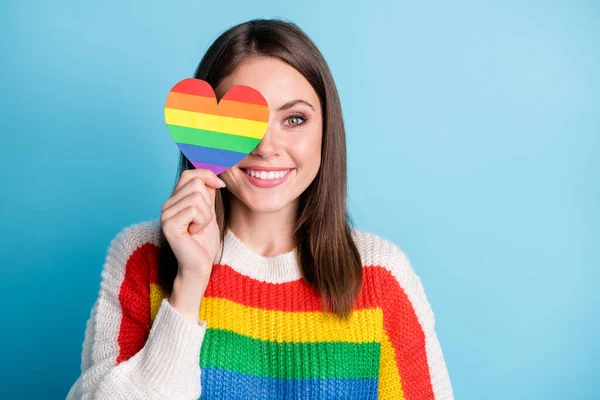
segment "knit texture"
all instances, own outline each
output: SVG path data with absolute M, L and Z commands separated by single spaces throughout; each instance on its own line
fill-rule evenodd
M 453 399 L 453 393 L 443 354 L 434 327 L 434 316 L 420 280 L 403 251 L 393 243 L 374 234 L 353 228 L 352 234 L 363 263 L 363 286 L 349 318 L 344 320 L 331 313 L 323 313 L 320 297 L 303 279 L 295 258 L 295 250 L 272 257 L 264 257 L 252 252 L 230 229 L 226 233 L 222 260 L 210 280 L 201 303 L 198 323 L 194 324 L 179 314 L 158 284 L 157 256 L 160 242 L 160 222 L 146 221 L 126 227 L 111 243 L 103 270 L 100 292 L 87 323 L 82 355 L 81 374 L 66 399 L 299 399 Z

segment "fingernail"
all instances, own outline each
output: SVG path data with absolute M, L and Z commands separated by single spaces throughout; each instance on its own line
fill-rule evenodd
M 224 181 L 223 181 L 219 178 L 217 178 L 218 183 L 222 186 L 220 187 L 226 187 L 226 185 Z

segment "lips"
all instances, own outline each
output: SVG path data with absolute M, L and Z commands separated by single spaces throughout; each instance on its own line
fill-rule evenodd
M 263 172 L 268 176 L 269 173 L 277 174 L 278 178 L 283 176 L 291 171 L 291 169 L 279 170 L 270 170 L 268 171 L 263 169 L 263 170 L 241 168 L 242 171 L 249 175 L 254 176 L 256 177 L 256 173 L 259 173 L 261 176 Z M 255 174 L 254 175 L 250 172 L 254 172 Z M 265 178 L 267 177 L 263 178 L 261 179 L 267 179 Z M 273 179 L 276 177 L 274 176 L 275 177 L 271 179 Z
M 285 182 L 292 173 L 294 173 L 295 169 L 290 169 L 283 177 L 272 179 L 262 179 L 254 177 L 247 173 L 244 168 L 240 168 L 243 172 L 243 174 L 248 180 L 251 184 L 257 187 L 262 188 L 272 188 L 280 185 Z
M 271 171 L 281 171 L 294 169 L 294 167 L 283 167 L 263 166 L 246 166 L 238 168 L 245 170 L 266 171 L 268 172 Z

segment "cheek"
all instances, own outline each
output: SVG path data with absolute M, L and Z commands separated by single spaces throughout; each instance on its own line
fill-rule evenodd
M 315 165 L 319 165 L 320 161 L 321 148 L 320 150 L 321 142 L 318 140 L 308 139 L 306 140 L 298 141 L 288 149 L 288 152 L 294 161 L 295 160 L 298 166 L 304 169 L 313 169 Z
M 306 166 L 311 164 L 320 162 L 322 140 L 322 136 L 319 132 L 313 133 L 306 132 L 305 136 L 301 134 L 294 138 L 294 140 L 289 143 L 288 150 L 289 154 L 300 163 L 298 164 Z
M 230 168 L 218 176 L 223 180 L 227 182 L 225 183 L 231 182 L 229 183 L 238 181 L 238 177 L 236 176 L 237 170 L 235 174 L 233 170 L 233 169 Z M 240 171 L 239 169 L 239 173 L 242 173 L 241 169 Z

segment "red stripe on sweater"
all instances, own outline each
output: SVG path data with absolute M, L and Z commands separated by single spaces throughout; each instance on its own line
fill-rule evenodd
M 148 337 L 151 326 L 150 295 L 150 270 L 156 268 L 156 264 L 158 248 L 153 244 L 145 243 L 134 251 L 129 257 L 126 263 L 124 277 L 119 292 L 119 301 L 122 311 L 122 317 L 117 340 L 120 350 L 116 360 L 117 364 L 127 360 L 138 352 L 144 345 Z
M 269 310 L 294 311 L 318 311 L 322 309 L 321 302 L 314 290 L 301 279 L 279 284 L 264 282 L 252 279 L 232 269 L 229 265 L 222 264 L 217 267 L 206 288 L 205 296 L 212 297 L 225 298 L 244 305 Z
M 322 311 L 321 299 L 316 290 L 302 279 L 283 283 L 270 283 L 252 279 L 234 270 L 229 265 L 221 264 L 216 270 L 210 280 L 205 292 L 205 297 L 214 297 L 227 299 L 243 305 L 268 310 L 295 312 Z M 363 288 L 356 299 L 353 310 L 378 307 L 377 298 L 373 296 L 373 289 L 365 290 L 365 288 L 377 287 L 372 281 L 369 271 L 364 269 L 365 273 L 363 277 Z
M 406 293 L 389 270 L 376 266 L 368 268 L 374 274 L 378 275 L 376 280 L 379 284 L 379 289 L 384 295 L 381 299 L 380 305 L 383 311 L 384 321 L 384 328 L 395 350 L 395 360 L 401 377 L 404 394 L 407 400 L 425 400 L 434 399 L 434 395 L 427 356 L 425 334 L 419 322 L 412 303 Z

